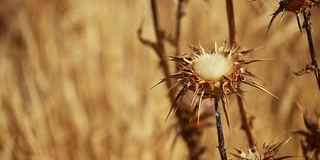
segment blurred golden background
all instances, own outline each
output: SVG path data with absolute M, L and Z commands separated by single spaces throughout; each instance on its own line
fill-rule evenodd
M 174 142 L 176 136 L 175 119 L 173 114 L 164 122 L 170 107 L 166 86 L 162 84 L 150 90 L 163 76 L 156 53 L 149 47 L 142 44 L 137 37 L 137 31 L 141 25 L 143 32 L 142 36 L 153 41 L 155 37 L 150 6 L 150 2 L 145 0 L 1 0 L 0 6 L 0 159 L 6 160 L 41 159 L 74 159 L 79 160 L 94 159 L 117 160 L 188 159 L 186 145 L 180 137 Z M 302 156 L 300 144 L 301 137 L 290 133 L 295 130 L 305 130 L 302 114 L 306 111 L 312 112 L 320 106 L 319 92 L 313 73 L 297 77 L 291 72 L 300 70 L 311 61 L 305 33 L 300 34 L 294 13 L 285 13 L 280 24 L 281 16 L 277 17 L 267 36 L 265 36 L 270 16 L 278 7 L 277 1 L 269 0 L 250 2 L 243 0 L 234 0 L 237 42 L 243 47 L 248 49 L 262 47 L 249 56 L 263 58 L 276 58 L 276 60 L 249 65 L 249 70 L 268 83 L 260 81 L 266 88 L 280 98 L 276 99 L 265 93 L 251 87 L 244 86 L 246 104 L 249 114 L 254 115 L 254 132 L 258 144 L 269 143 L 277 137 L 284 140 L 293 135 L 293 139 L 280 151 L 280 155 Z M 182 20 L 181 27 L 180 52 L 185 53 L 190 52 L 189 45 L 198 46 L 199 41 L 204 48 L 211 49 L 215 42 L 220 43 L 228 36 L 228 27 L 224 1 L 201 1 L 189 0 L 185 8 L 185 15 Z M 225 136 L 228 152 L 234 152 L 233 148 L 246 149 L 248 145 L 245 134 L 241 127 L 240 117 L 235 97 L 231 96 L 231 107 L 229 108 L 230 128 L 225 127 Z M 160 27 L 169 34 L 175 33 L 175 13 L 177 6 L 173 0 L 159 1 L 158 2 Z M 207 128 L 202 143 L 207 147 L 206 156 L 211 160 L 219 157 L 215 127 Z M 320 52 L 320 20 L 319 8 L 314 8 L 312 14 L 313 36 L 316 52 Z M 174 48 L 167 43 L 166 47 L 167 53 L 174 54 Z

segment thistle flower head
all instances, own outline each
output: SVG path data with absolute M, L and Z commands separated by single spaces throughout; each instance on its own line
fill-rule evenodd
M 232 156 L 233 154 L 235 160 L 281 160 L 291 158 L 294 156 L 287 156 L 277 157 L 277 155 L 281 148 L 286 144 L 287 144 L 291 137 L 287 140 L 279 143 L 277 139 L 270 143 L 269 145 L 263 144 L 262 148 L 260 148 L 256 145 L 252 148 L 248 149 L 248 151 L 247 153 L 240 149 L 234 149 L 239 153 L 235 154 L 232 153 Z
M 214 81 L 219 80 L 222 76 L 227 75 L 230 71 L 232 66 L 231 63 L 231 59 L 224 56 L 220 54 L 209 54 L 205 53 L 201 55 L 200 55 L 191 62 L 192 64 L 192 68 L 195 74 L 197 75 L 204 80 L 209 81 Z
M 238 88 L 240 83 L 244 83 L 257 88 L 273 95 L 256 82 L 250 79 L 250 77 L 256 77 L 244 67 L 248 64 L 264 60 L 265 59 L 245 59 L 246 54 L 250 52 L 251 50 L 242 51 L 239 46 L 228 46 L 225 41 L 219 48 L 216 43 L 213 51 L 207 51 L 200 46 L 200 48 L 190 47 L 195 52 L 191 54 L 185 54 L 181 56 L 174 56 L 170 58 L 177 63 L 177 72 L 163 79 L 160 83 L 169 79 L 175 79 L 177 85 L 181 85 L 182 88 L 177 95 L 171 108 L 176 108 L 184 95 L 189 91 L 194 92 L 194 98 L 199 97 L 198 105 L 200 108 L 201 101 L 206 98 L 212 98 L 226 100 L 226 96 L 233 93 L 238 93 L 242 91 Z M 195 103 L 192 99 L 191 106 Z M 223 107 L 225 102 L 223 101 Z

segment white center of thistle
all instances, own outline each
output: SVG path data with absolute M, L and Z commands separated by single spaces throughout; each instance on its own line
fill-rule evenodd
M 231 61 L 222 55 L 218 54 L 205 54 L 201 55 L 193 61 L 193 65 L 192 67 L 195 73 L 201 78 L 208 81 L 212 81 L 219 80 L 222 76 L 227 74 L 231 69 Z

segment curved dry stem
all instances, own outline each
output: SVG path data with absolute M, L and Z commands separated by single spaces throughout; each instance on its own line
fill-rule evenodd
M 242 130 L 243 128 L 245 132 L 249 143 L 249 147 L 252 149 L 256 142 L 255 139 L 253 132 L 253 117 L 248 114 L 246 109 L 244 105 L 243 106 L 242 96 L 241 98 L 242 94 L 243 93 L 239 93 L 241 96 L 238 95 L 237 98 L 242 121 Z

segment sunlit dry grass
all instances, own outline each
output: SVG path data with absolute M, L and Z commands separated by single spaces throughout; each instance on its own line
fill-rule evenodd
M 0 159 L 108 159 L 112 160 L 125 159 L 187 159 L 188 154 L 184 142 L 180 139 L 172 146 L 175 137 L 174 116 L 170 116 L 168 122 L 164 121 L 170 105 L 165 85 L 160 85 L 150 91 L 149 89 L 163 77 L 155 52 L 138 41 L 136 32 L 143 21 L 143 36 L 154 39 L 149 2 L 140 0 L 136 1 L 98 0 L 24 0 L 5 0 L 0 2 L 0 130 Z M 280 99 L 276 99 L 256 89 L 246 88 L 245 98 L 249 113 L 255 116 L 254 129 L 258 144 L 268 143 L 278 136 L 286 139 L 291 136 L 291 130 L 304 129 L 303 121 L 303 112 L 298 107 L 309 110 L 320 106 L 319 92 L 313 75 L 309 74 L 299 77 L 294 76 L 292 72 L 299 70 L 310 61 L 306 39 L 298 30 L 294 14 L 287 13 L 279 26 L 278 18 L 265 38 L 265 33 L 270 19 L 269 15 L 277 8 L 277 1 L 259 1 L 252 3 L 242 0 L 236 0 L 235 7 L 238 43 L 248 49 L 262 47 L 253 53 L 253 57 L 277 58 L 275 60 L 252 65 L 249 70 L 268 82 L 260 82 Z M 210 1 L 210 6 L 204 1 L 190 0 L 186 8 L 186 16 L 182 19 L 181 42 L 181 52 L 190 52 L 187 45 L 197 45 L 200 41 L 204 48 L 211 49 L 215 42 L 221 42 L 228 34 L 224 1 Z M 230 131 L 226 129 L 226 144 L 230 153 L 234 147 L 246 149 L 248 145 L 241 127 L 240 118 L 234 98 L 230 98 L 231 106 L 228 110 L 231 123 Z M 160 23 L 161 27 L 170 33 L 174 32 L 174 16 L 175 4 L 170 1 L 159 1 Z M 208 128 L 202 141 L 207 147 L 207 155 L 210 159 L 219 157 L 217 147 L 215 128 Z M 294 136 L 282 150 L 281 154 L 298 156 L 302 155 L 299 144 L 300 137 Z M 319 53 L 320 33 L 319 9 L 314 9 L 311 19 L 314 32 L 315 51 Z M 174 54 L 173 48 L 168 45 L 168 52 Z

